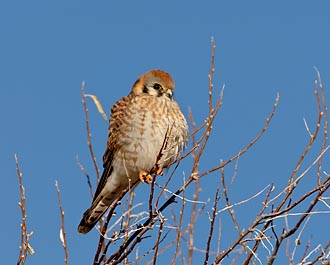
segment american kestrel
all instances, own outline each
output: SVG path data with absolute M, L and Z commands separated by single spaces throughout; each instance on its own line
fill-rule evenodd
M 151 70 L 143 75 L 135 82 L 129 95 L 122 98 L 115 103 L 111 109 L 111 113 L 107 146 L 103 159 L 103 164 L 104 170 L 96 191 L 90 208 L 84 213 L 78 228 L 79 233 L 87 233 L 92 229 L 118 196 L 120 196 L 123 190 L 127 189 L 135 183 L 144 182 L 150 183 L 152 179 L 150 172 L 157 174 L 162 174 L 162 169 L 167 168 L 174 162 L 184 147 L 187 137 L 187 124 L 186 120 L 173 96 L 174 82 L 169 74 L 161 70 Z

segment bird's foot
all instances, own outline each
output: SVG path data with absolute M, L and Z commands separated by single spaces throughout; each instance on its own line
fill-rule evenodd
M 149 184 L 151 183 L 153 179 L 153 174 L 154 176 L 159 175 L 163 176 L 163 172 L 162 168 L 157 166 L 157 167 L 154 168 L 149 172 L 145 170 L 140 170 L 139 173 L 139 178 L 142 183 L 146 183 Z
M 163 171 L 161 167 L 156 166 L 156 168 L 154 170 L 155 174 L 158 175 L 163 176 Z
M 139 174 L 139 178 L 142 183 L 145 183 L 150 184 L 152 182 L 153 178 L 149 172 L 145 170 L 140 170 Z

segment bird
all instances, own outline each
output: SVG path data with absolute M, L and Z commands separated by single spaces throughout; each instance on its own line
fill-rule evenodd
M 91 205 L 84 213 L 77 232 L 85 234 L 90 231 L 119 196 L 126 190 L 135 188 L 141 182 L 150 184 L 154 175 L 163 175 L 163 169 L 168 169 L 170 165 L 174 163 L 186 146 L 188 126 L 187 121 L 173 95 L 175 84 L 170 74 L 162 70 L 151 70 L 141 75 L 133 85 L 130 93 L 117 101 L 112 107 L 109 121 L 107 145 L 103 158 L 103 172 L 94 195 Z

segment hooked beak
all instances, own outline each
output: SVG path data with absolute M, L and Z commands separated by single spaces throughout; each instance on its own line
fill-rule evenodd
M 167 89 L 166 88 L 165 93 L 171 100 L 173 96 L 173 93 L 171 89 Z

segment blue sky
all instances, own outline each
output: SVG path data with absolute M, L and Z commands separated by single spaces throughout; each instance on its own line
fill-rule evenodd
M 31 242 L 37 253 L 28 259 L 28 264 L 62 264 L 64 257 L 59 238 L 60 220 L 54 183 L 59 180 L 65 214 L 71 264 L 90 264 L 96 247 L 97 232 L 85 236 L 77 234 L 76 228 L 83 212 L 90 202 L 86 181 L 76 164 L 77 155 L 89 173 L 93 174 L 93 168 L 86 143 L 85 121 L 81 100 L 81 81 L 86 81 L 86 92 L 97 95 L 107 113 L 114 102 L 129 92 L 132 85 L 139 75 L 151 69 L 164 69 L 172 75 L 176 84 L 176 98 L 185 114 L 191 108 L 197 123 L 203 122 L 208 109 L 206 105 L 211 52 L 210 39 L 214 37 L 216 44 L 216 56 L 214 84 L 217 93 L 225 83 L 224 103 L 216 122 L 207 155 L 200 167 L 204 170 L 236 153 L 258 133 L 271 110 L 278 92 L 281 96 L 277 113 L 265 136 L 240 160 L 237 184 L 233 189 L 233 200 L 238 201 L 254 194 L 273 181 L 282 188 L 309 138 L 302 120 L 306 118 L 311 127 L 316 121 L 316 104 L 314 96 L 315 65 L 319 69 L 329 99 L 330 73 L 330 3 L 326 1 L 278 1 L 274 2 L 256 1 L 166 1 L 166 4 L 149 1 L 122 2 L 108 1 L 2 1 L 0 5 L 0 89 L 1 93 L 0 116 L 1 120 L 0 159 L 2 180 L 1 205 L 3 213 L 0 222 L 2 228 L 2 261 L 7 264 L 18 258 L 20 211 L 18 205 L 19 191 L 14 158 L 14 153 L 18 155 L 27 197 L 28 228 L 34 232 Z M 95 152 L 100 166 L 107 135 L 107 124 L 98 113 L 93 104 L 89 101 L 90 118 Z M 312 224 L 314 230 L 306 231 L 306 240 L 312 235 L 315 244 L 329 239 L 329 232 L 319 228 L 330 222 L 330 215 L 324 215 Z M 214 182 L 202 180 L 203 188 L 201 196 L 205 200 L 213 194 Z M 307 160 L 311 162 L 317 153 L 317 148 Z M 139 186 L 138 194 L 148 188 Z M 178 185 L 183 181 L 181 176 L 176 179 Z M 241 209 L 243 217 L 248 210 Z M 189 167 L 180 170 L 189 172 Z

